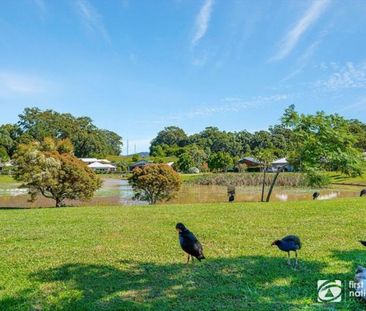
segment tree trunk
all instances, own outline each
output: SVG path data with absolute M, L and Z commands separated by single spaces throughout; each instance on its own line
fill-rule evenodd
M 272 192 L 273 189 L 275 185 L 277 179 L 282 170 L 281 166 L 277 171 L 275 176 L 272 181 L 269 191 L 267 195 L 266 202 L 269 202 Z
M 54 199 L 56 200 L 56 207 L 62 207 L 63 205 L 63 200 L 59 198 Z
M 263 172 L 263 180 L 262 187 L 261 198 L 261 202 L 264 202 L 264 197 L 265 183 L 266 171 L 266 167 L 264 167 Z

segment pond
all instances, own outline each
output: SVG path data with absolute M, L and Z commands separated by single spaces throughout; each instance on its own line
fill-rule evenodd
M 84 205 L 138 205 L 147 204 L 147 202 L 133 200 L 133 191 L 126 180 L 108 178 L 104 178 L 102 188 L 97 191 L 94 198 L 90 201 L 71 201 L 66 203 L 69 205 L 77 206 Z M 223 186 L 211 186 L 203 185 L 183 184 L 182 188 L 176 197 L 167 203 L 169 204 L 200 203 L 207 203 L 228 202 L 227 187 Z M 17 183 L 0 183 L 0 207 L 34 207 L 53 206 L 53 201 L 40 197 L 34 202 L 28 202 L 29 197 L 26 189 L 19 189 Z M 312 193 L 319 189 L 275 187 L 270 201 L 289 201 L 312 200 Z M 362 187 L 350 186 L 333 186 L 326 189 L 320 189 L 321 196 L 317 200 L 327 200 L 348 197 L 358 197 Z M 260 187 L 251 187 L 236 187 L 235 202 L 241 202 L 260 201 Z

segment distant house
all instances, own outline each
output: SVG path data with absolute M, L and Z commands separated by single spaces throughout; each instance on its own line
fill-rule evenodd
M 108 173 L 115 172 L 117 167 L 111 164 L 106 164 L 98 162 L 94 162 L 88 165 L 88 167 L 92 169 L 94 171 L 100 173 Z
M 87 164 L 87 166 L 97 173 L 112 173 L 116 171 L 116 166 L 111 164 L 111 162 L 110 161 L 105 159 L 89 158 L 80 158 L 80 160 Z
M 258 160 L 252 157 L 245 157 L 238 161 L 241 164 L 245 164 L 247 167 L 249 172 L 250 171 L 261 171 L 263 167 L 263 164 Z
M 284 171 L 288 172 L 293 171 L 293 167 L 290 165 L 289 164 L 286 158 L 281 158 L 276 160 L 271 163 L 271 170 L 276 172 L 278 169 L 283 168 Z
M 152 163 L 153 162 L 145 160 L 141 160 L 133 163 L 129 166 L 129 170 L 131 171 L 136 168 L 139 167 L 143 167 Z
M 90 164 L 96 162 L 102 163 L 105 164 L 111 164 L 111 161 L 110 161 L 106 159 L 89 158 L 81 158 L 79 159 L 85 163 Z

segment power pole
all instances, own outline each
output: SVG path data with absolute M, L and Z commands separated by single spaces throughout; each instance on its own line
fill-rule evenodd
M 127 157 L 129 154 L 129 141 L 127 138 Z

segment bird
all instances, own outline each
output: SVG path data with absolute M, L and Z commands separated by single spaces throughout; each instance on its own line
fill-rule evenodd
M 300 250 L 302 245 L 299 237 L 295 235 L 290 235 L 286 236 L 280 240 L 276 240 L 270 245 L 276 245 L 279 249 L 288 253 L 288 264 L 291 265 L 290 255 L 290 251 L 294 251 L 295 253 L 295 269 L 298 265 L 298 255 L 297 251 Z
M 229 197 L 229 202 L 233 202 L 235 199 L 235 197 L 232 193 Z
M 362 240 L 358 241 L 363 245 L 366 246 L 366 241 Z
M 313 200 L 317 199 L 320 195 L 320 193 L 318 192 L 314 192 L 313 195 Z
M 365 195 L 366 195 L 366 189 L 363 189 L 362 191 L 361 189 L 360 196 L 361 197 Z
M 201 244 L 192 232 L 187 229 L 184 224 L 180 223 L 176 223 L 176 229 L 179 235 L 179 242 L 184 252 L 188 253 L 187 264 L 188 264 L 191 257 L 192 263 L 193 261 L 193 257 L 197 258 L 200 261 L 205 258 L 204 254 L 203 253 L 203 248 Z

